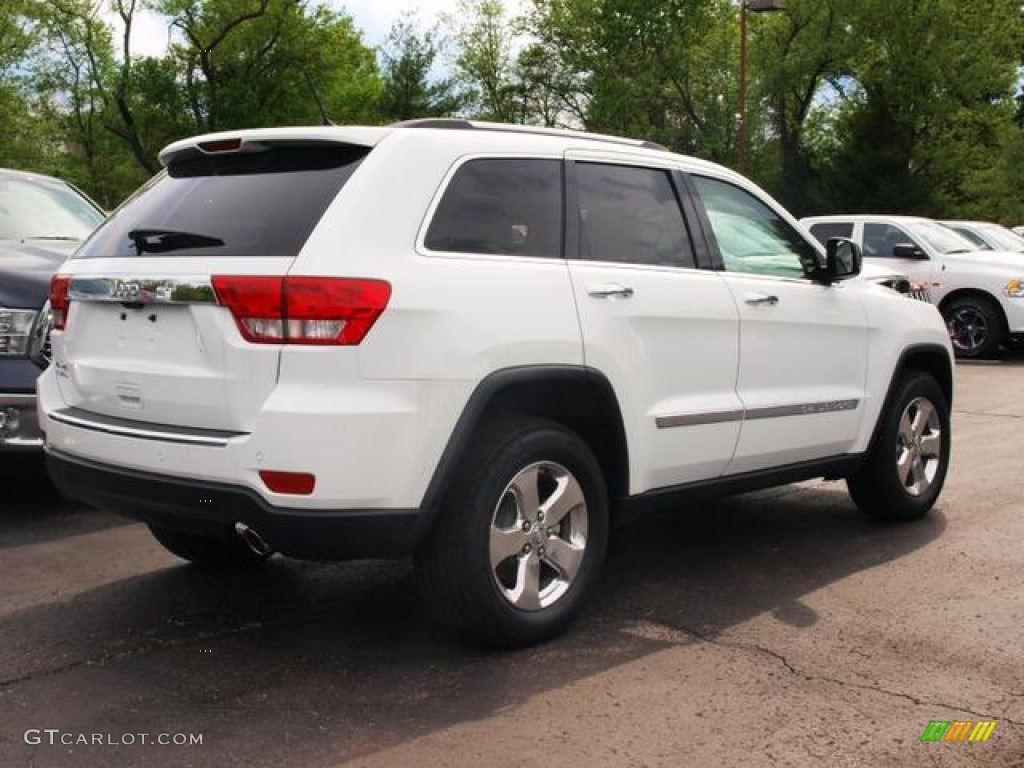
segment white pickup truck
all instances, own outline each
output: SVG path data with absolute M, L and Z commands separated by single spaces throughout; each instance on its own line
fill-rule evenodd
M 865 263 L 888 267 L 926 284 L 947 325 L 956 356 L 966 358 L 992 357 L 1000 345 L 1015 337 L 1024 336 L 1024 254 L 982 250 L 945 226 L 926 218 L 878 215 L 834 215 L 801 219 L 801 223 L 822 243 L 833 237 L 847 237 L 861 246 Z

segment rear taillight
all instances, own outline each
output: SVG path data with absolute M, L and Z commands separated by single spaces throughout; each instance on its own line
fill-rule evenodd
M 66 325 L 69 302 L 69 294 L 71 277 L 67 275 L 54 275 L 51 280 L 50 293 L 50 301 L 52 316 L 52 327 L 56 330 L 64 330 Z
M 387 281 L 369 279 L 313 277 L 215 276 L 211 281 L 220 302 L 230 310 L 242 335 L 246 340 L 257 343 L 282 343 L 316 345 L 358 345 L 386 307 L 390 297 L 391 287 Z

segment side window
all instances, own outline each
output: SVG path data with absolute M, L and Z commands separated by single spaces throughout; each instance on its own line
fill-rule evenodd
M 812 225 L 809 229 L 811 233 L 821 244 L 825 245 L 829 239 L 838 237 L 845 238 L 852 238 L 853 234 L 853 222 L 821 222 Z
M 425 245 L 432 250 L 468 253 L 562 258 L 562 164 L 560 160 L 550 159 L 490 158 L 471 160 L 462 165 L 453 176 L 436 211 L 426 234 Z
M 785 277 L 808 277 L 819 267 L 819 258 L 816 249 L 770 207 L 752 194 L 730 183 L 702 176 L 692 177 L 708 216 L 726 271 Z
M 586 260 L 659 266 L 696 267 L 693 247 L 669 173 L 666 170 L 585 162 L 576 163 L 580 257 Z
M 863 253 L 865 257 L 886 258 L 893 258 L 893 248 L 899 244 L 916 244 L 908 234 L 899 228 L 888 224 L 870 222 L 864 224 L 863 245 Z

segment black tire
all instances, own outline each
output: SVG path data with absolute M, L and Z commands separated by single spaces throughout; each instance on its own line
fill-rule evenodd
M 987 297 L 970 295 L 958 298 L 948 304 L 942 311 L 956 356 L 965 359 L 979 359 L 993 357 L 1006 336 L 1005 324 L 1001 309 Z
M 878 429 L 865 464 L 847 482 L 851 496 L 861 510 L 875 519 L 898 522 L 921 518 L 931 509 L 941 491 L 948 468 L 950 449 L 950 422 L 948 401 L 935 379 L 927 373 L 909 371 L 900 379 L 886 413 L 881 415 Z
M 607 546 L 609 517 L 606 486 L 598 462 L 584 440 L 555 422 L 535 419 L 513 419 L 490 425 L 475 441 L 467 461 L 444 500 L 442 510 L 416 553 L 417 575 L 425 605 L 442 626 L 472 644 L 488 647 L 515 648 L 542 642 L 562 632 L 575 617 L 599 577 Z M 529 511 L 535 505 L 539 513 L 550 507 L 548 518 Z M 529 575 L 535 567 L 537 590 Z M 562 499 L 562 505 L 549 504 L 556 496 Z M 528 497 L 531 484 L 536 490 L 536 497 Z M 560 568 L 557 559 L 571 567 Z
M 222 539 L 185 533 L 149 524 L 150 531 L 159 543 L 169 551 L 181 558 L 189 561 L 198 566 L 215 568 L 252 566 L 264 563 L 271 554 L 261 555 L 257 554 L 239 539 Z

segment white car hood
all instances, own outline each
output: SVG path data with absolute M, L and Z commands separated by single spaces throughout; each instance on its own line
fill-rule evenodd
M 981 267 L 989 267 L 1002 271 L 1011 271 L 1024 274 L 1024 253 L 989 251 L 977 251 L 961 254 L 948 254 L 941 257 L 948 267 L 957 267 L 963 270 L 975 270 Z

